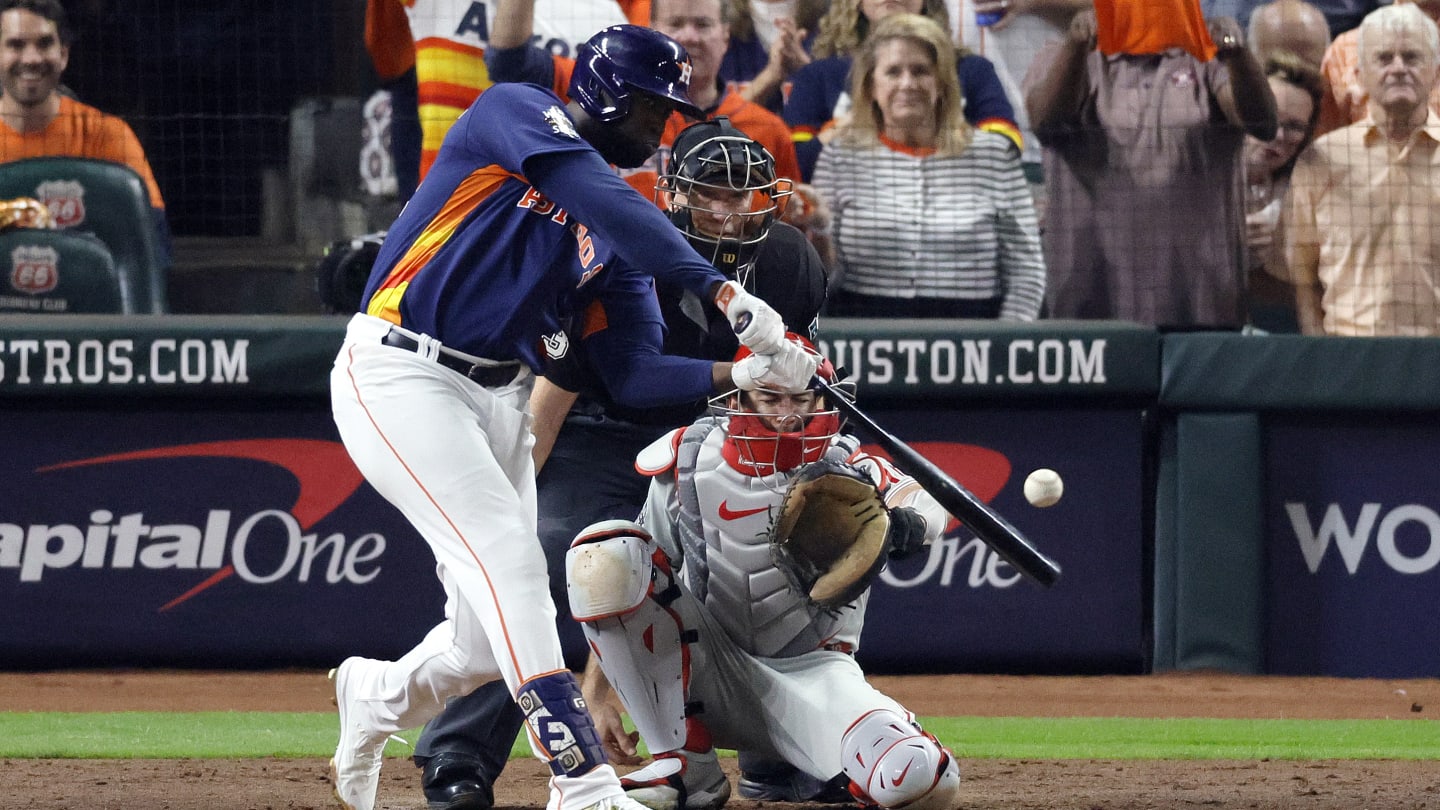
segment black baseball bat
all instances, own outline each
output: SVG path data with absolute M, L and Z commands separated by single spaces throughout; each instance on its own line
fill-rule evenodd
M 819 376 L 812 381 L 826 394 L 827 400 L 857 423 L 883 448 L 887 451 L 900 469 L 908 474 L 952 515 L 960 520 L 983 542 L 1024 575 L 1047 588 L 1055 583 L 1061 572 L 1059 565 L 1041 552 L 1017 529 L 991 507 L 913 448 L 881 427 L 856 405 Z
M 960 520 L 983 542 L 1024 575 L 1047 588 L 1053 585 L 1061 573 L 1059 565 L 1039 551 L 1022 533 L 970 491 L 914 449 L 881 427 L 858 407 L 818 375 L 811 380 L 838 409 L 843 411 L 863 428 L 882 447 L 891 455 L 893 460 L 952 515 Z M 750 313 L 742 313 L 733 325 L 736 333 L 744 332 L 751 320 Z

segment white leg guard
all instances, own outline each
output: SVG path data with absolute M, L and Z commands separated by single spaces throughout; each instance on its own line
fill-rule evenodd
M 882 709 L 867 713 L 845 732 L 842 742 L 843 770 L 852 782 L 851 791 L 863 802 L 876 804 L 894 810 L 954 810 L 959 804 L 959 769 L 953 755 L 909 719 L 889 710 Z
M 594 524 L 579 533 L 567 554 L 567 588 L 573 616 L 582 623 L 584 632 L 603 670 L 652 754 L 680 749 L 686 741 L 686 688 L 689 678 L 689 643 L 694 640 L 694 631 L 686 631 L 679 616 L 671 606 L 680 593 L 668 561 L 642 527 L 630 521 L 613 520 Z

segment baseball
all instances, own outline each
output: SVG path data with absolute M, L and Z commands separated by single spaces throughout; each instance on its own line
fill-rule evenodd
M 1059 474 L 1049 468 L 1042 468 L 1031 472 L 1024 482 L 1023 491 L 1028 502 L 1034 506 L 1042 508 L 1049 507 L 1059 502 L 1063 493 L 1063 482 Z

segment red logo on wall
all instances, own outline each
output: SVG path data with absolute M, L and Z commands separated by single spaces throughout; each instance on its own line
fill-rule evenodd
M 933 463 L 984 502 L 989 503 L 998 495 L 1009 479 L 1012 471 L 1012 463 L 1003 453 L 989 448 L 960 443 L 932 441 L 909 442 L 911 447 Z M 866 444 L 860 448 L 865 452 L 892 460 L 894 459 L 879 446 Z M 953 518 L 945 531 L 954 531 L 961 523 Z
M 58 283 L 58 254 L 55 249 L 47 246 L 28 245 L 18 247 L 11 252 L 11 261 L 10 284 L 13 289 L 27 294 L 36 295 L 47 293 L 55 289 Z

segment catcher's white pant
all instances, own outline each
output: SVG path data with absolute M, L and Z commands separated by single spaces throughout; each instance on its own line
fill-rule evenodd
M 908 719 L 910 715 L 899 703 L 870 686 L 852 655 L 821 649 L 791 657 L 762 659 L 741 649 L 665 565 L 652 563 L 653 543 L 637 524 L 611 520 L 588 528 L 567 556 L 571 607 L 593 646 L 603 670 L 652 754 L 680 749 L 686 741 L 685 707 L 695 710 L 717 746 L 778 755 L 817 778 L 828 779 L 844 770 L 842 749 L 847 732 L 864 716 L 883 710 Z
M 537 535 L 537 512 L 528 399 L 532 378 L 527 372 L 506 387 L 487 389 L 422 355 L 380 344 L 391 323 L 362 314 L 353 317 L 330 378 L 334 419 L 349 454 L 369 483 L 402 513 L 430 545 L 446 596 L 445 619 L 398 661 L 383 663 L 367 681 L 356 710 L 366 712 L 361 720 L 375 732 L 391 733 L 423 724 L 441 710 L 447 697 L 468 692 L 495 677 L 503 677 L 513 696 L 527 680 L 566 670 L 555 628 L 555 609 L 549 593 L 546 562 Z M 605 765 L 579 777 L 555 778 L 550 810 L 581 808 L 620 791 L 613 769 Z M 544 762 L 550 759 L 531 735 L 532 749 Z M 417 335 L 424 346 L 432 340 Z

